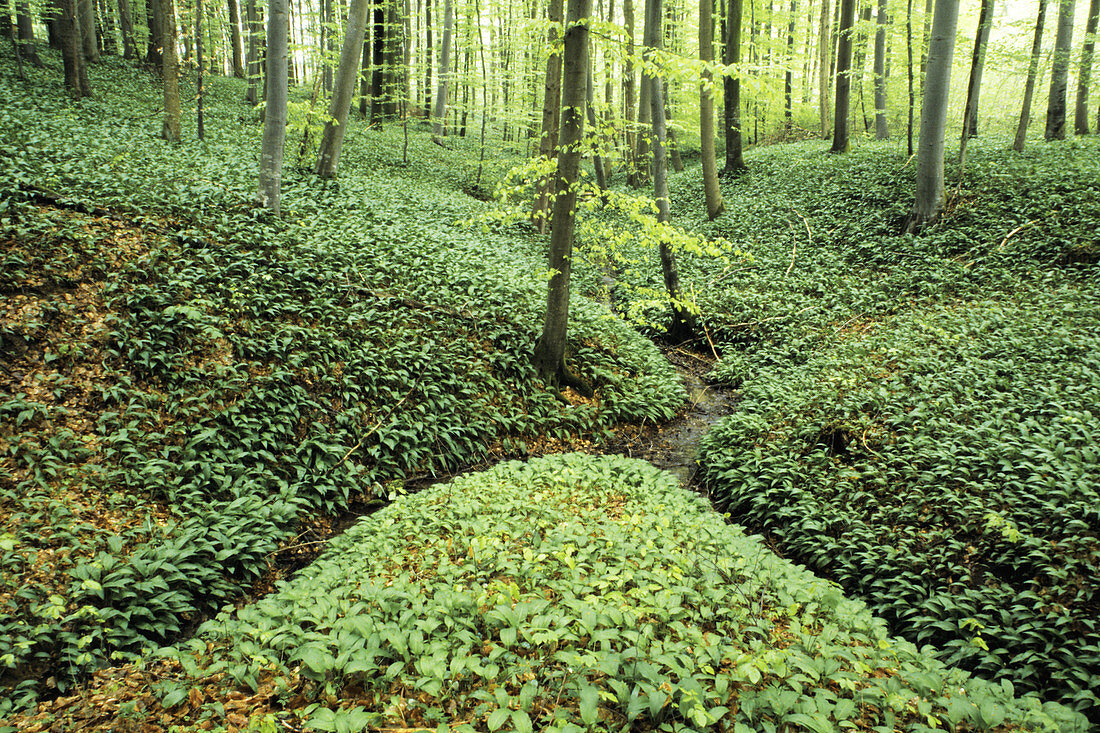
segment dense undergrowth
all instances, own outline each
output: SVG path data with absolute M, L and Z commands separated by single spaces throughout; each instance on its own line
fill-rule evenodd
M 200 729 L 224 724 L 255 729 L 365 730 L 699 730 L 764 731 L 789 730 L 1068 730 L 1083 724 L 1060 706 L 1013 698 L 1011 685 L 994 685 L 932 661 L 909 643 L 892 638 L 861 603 L 846 599 L 836 586 L 784 561 L 722 518 L 670 476 L 638 460 L 569 454 L 499 465 L 399 500 L 335 539 L 321 559 L 254 605 L 222 613 L 189 642 L 164 651 L 120 676 L 100 675 L 84 696 L 59 699 L 36 718 L 20 720 L 26 730 L 46 730 L 57 723 L 92 730 L 124 719 L 143 730 L 159 730 L 164 718 Z
M 387 494 L 391 480 L 439 475 L 506 455 L 523 455 L 577 439 L 597 439 L 618 422 L 668 418 L 684 399 L 681 385 L 654 347 L 594 304 L 579 301 L 574 310 L 573 367 L 597 387 L 596 398 L 565 405 L 537 380 L 529 363 L 543 293 L 542 264 L 510 239 L 473 234 L 455 222 L 481 205 L 457 190 L 475 175 L 477 148 L 457 143 L 450 180 L 435 176 L 431 162 L 441 154 L 423 133 L 411 135 L 413 165 L 402 166 L 402 129 L 352 133 L 341 179 L 328 184 L 288 169 L 282 221 L 271 219 L 251 204 L 260 129 L 236 82 L 220 79 L 209 87 L 207 141 L 171 146 L 157 138 L 159 88 L 153 78 L 111 59 L 91 68 L 98 98 L 75 104 L 65 101 L 54 70 L 23 83 L 1 76 L 0 219 L 4 396 L 2 404 L 0 664 L 9 704 L 26 705 L 40 692 L 63 692 L 87 670 L 173 638 L 262 579 L 277 551 L 314 519 Z

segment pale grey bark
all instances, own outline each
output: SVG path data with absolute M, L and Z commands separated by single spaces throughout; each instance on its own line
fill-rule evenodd
M 258 203 L 278 216 L 281 212 L 280 189 L 287 111 L 288 63 L 288 46 L 289 0 L 269 0 L 267 26 L 266 91 L 266 102 L 263 137 L 260 158 L 258 192 Z
M 560 142 L 549 256 L 550 280 L 548 286 L 547 307 L 541 336 L 536 345 L 533 357 L 534 366 L 541 378 L 557 385 L 585 387 L 565 366 L 568 321 L 572 246 L 575 218 L 576 190 L 583 134 L 589 38 L 588 20 L 591 8 L 591 0 L 569 0 L 568 19 L 564 36 L 564 66 L 561 103 Z
M 95 63 L 99 61 L 99 53 L 96 34 L 96 18 L 93 0 L 76 0 L 80 16 L 81 38 L 84 56 L 89 62 Z
M 444 131 L 444 124 L 447 108 L 449 87 L 451 72 L 451 52 L 453 29 L 453 7 L 452 0 L 445 0 L 444 11 L 444 24 L 441 44 L 437 86 L 432 118 L 432 131 L 433 141 L 440 144 Z
M 1046 10 L 1046 0 L 1039 0 L 1039 6 L 1035 28 L 1031 56 L 1024 94 L 1023 102 L 1013 146 L 1014 151 L 1020 152 L 1024 150 L 1026 135 L 1031 113 L 1031 108 L 1036 82 L 1040 57 Z
M 726 148 L 724 173 L 729 174 L 735 173 L 746 168 L 743 157 L 740 93 L 740 74 L 736 73 L 726 78 L 724 119 Z M 726 22 L 726 30 L 727 34 L 724 60 L 727 65 L 741 63 L 741 38 L 743 7 L 743 0 L 728 0 L 728 8 Z
M 1079 70 L 1075 109 L 1075 134 L 1083 135 L 1089 133 L 1088 104 L 1089 91 L 1095 44 L 1095 36 L 1100 18 L 1100 0 L 1091 0 L 1088 17 L 1086 23 L 1085 40 L 1083 46 Z
M 262 29 L 262 22 L 256 0 L 246 0 L 246 18 L 248 37 L 247 60 L 247 84 L 245 100 L 249 104 L 256 105 L 259 101 L 258 85 L 263 72 L 261 64 L 259 46 Z
M 960 158 L 960 167 L 965 154 L 967 137 L 977 137 L 979 103 L 981 82 L 989 36 L 992 23 L 994 0 L 982 0 L 972 59 L 971 71 L 968 83 L 967 98 L 965 106 Z
M 704 65 L 700 87 L 700 124 L 701 154 L 705 196 L 708 218 L 713 220 L 723 212 L 725 207 L 718 179 L 715 144 L 714 105 L 713 100 L 714 94 L 713 74 L 709 67 L 714 61 L 713 42 L 714 30 L 713 26 L 714 0 L 700 0 L 699 23 L 699 40 L 700 58 Z
M 888 17 L 887 0 L 878 0 L 878 5 L 876 13 L 876 33 L 874 47 L 874 91 L 875 113 L 875 137 L 879 140 L 887 139 L 889 135 L 886 113 L 886 36 Z
M 1045 136 L 1047 140 L 1065 138 L 1068 74 L 1072 45 L 1072 36 L 1075 7 L 1075 0 L 1061 0 L 1059 12 L 1058 25 L 1054 52 L 1046 122 Z
M 181 138 L 181 106 L 179 92 L 179 64 L 176 46 L 177 32 L 175 14 L 174 0 L 160 0 L 162 11 L 162 38 L 164 42 L 162 53 L 162 81 L 164 112 L 164 118 L 162 128 L 162 137 L 171 142 L 178 142 Z
M 848 152 L 850 145 L 849 124 L 852 48 L 852 35 L 855 22 L 855 0 L 841 0 L 840 9 L 840 24 L 838 46 L 836 90 L 834 121 L 834 137 L 830 152 L 839 153 Z
M 355 92 L 361 58 L 369 0 L 351 0 L 345 36 L 334 84 L 334 90 L 329 109 L 329 119 L 326 123 L 315 168 L 316 174 L 323 177 L 332 177 L 337 170 L 350 107 Z
M 560 37 L 560 25 L 563 15 L 563 0 L 550 0 L 547 18 L 551 25 L 548 34 L 548 42 L 551 49 L 547 60 L 544 87 L 542 125 L 539 146 L 539 155 L 547 159 L 555 157 L 558 144 L 562 96 L 562 51 L 558 44 Z M 551 188 L 554 184 L 553 178 L 541 181 L 531 217 L 543 234 L 548 226 L 551 211 Z M 483 115 L 489 112 L 485 109 Z
M 238 0 L 228 0 L 230 36 L 233 75 L 238 78 L 245 78 L 245 71 L 243 44 L 241 30 L 240 8 Z
M 948 99 L 956 33 L 958 22 L 959 0 L 935 0 L 934 18 L 931 25 L 926 78 L 924 88 L 920 132 L 917 155 L 916 200 L 906 228 L 913 233 L 938 219 L 942 211 L 945 197 L 944 186 L 944 148 Z
M 822 0 L 822 4 L 819 23 L 818 50 L 818 70 L 819 112 L 821 132 L 822 137 L 827 137 L 830 131 L 829 78 L 831 47 L 831 40 L 829 4 L 829 0 Z
M 133 59 L 137 57 L 137 53 L 130 4 L 129 0 L 118 0 L 117 4 L 119 16 L 119 22 L 123 43 L 123 58 L 128 59 Z

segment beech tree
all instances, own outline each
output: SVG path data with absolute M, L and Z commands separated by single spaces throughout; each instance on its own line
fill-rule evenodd
M 258 203 L 278 216 L 281 212 L 281 175 L 287 113 L 288 67 L 289 0 L 269 0 L 267 19 L 266 99 L 263 136 L 260 157 L 258 191 Z
M 888 21 L 887 0 L 878 0 L 878 8 L 876 14 L 876 31 L 874 47 L 874 92 L 875 114 L 875 137 L 879 140 L 887 139 L 889 135 L 886 112 L 886 29 Z
M 445 0 L 443 35 L 441 41 L 440 58 L 437 87 L 434 108 L 432 118 L 432 133 L 434 142 L 441 143 L 444 132 L 444 126 L 447 107 L 448 92 L 450 77 L 450 62 L 453 27 L 453 15 L 452 0 Z
M 181 107 L 179 93 L 179 65 L 176 47 L 176 28 L 174 0 L 160 0 L 162 7 L 162 37 L 165 42 L 161 52 L 162 64 L 161 68 L 164 110 L 164 119 L 162 127 L 162 137 L 171 142 L 178 142 L 181 138 Z
M 1072 45 L 1072 35 L 1075 5 L 1075 0 L 1060 0 L 1057 31 L 1054 51 L 1046 121 L 1045 136 L 1047 140 L 1065 138 L 1066 111 L 1068 79 L 1068 74 Z
M 351 0 L 346 31 L 334 85 L 334 92 L 329 109 L 329 119 L 326 123 L 315 168 L 316 174 L 323 177 L 333 177 L 337 169 L 351 103 L 355 90 L 363 45 L 363 39 L 369 0 Z
M 944 183 L 944 147 L 950 79 L 954 56 L 955 35 L 958 23 L 959 0 L 935 0 L 934 13 L 930 33 L 927 73 L 923 97 L 920 131 L 917 154 L 916 201 L 906 224 L 907 231 L 914 232 L 938 220 L 942 212 L 945 198 Z
M 704 64 L 700 86 L 700 132 L 701 158 L 706 206 L 709 219 L 713 220 L 723 212 L 725 208 L 719 183 L 717 171 L 713 106 L 714 82 L 710 65 L 713 61 L 713 24 L 714 0 L 700 0 L 699 17 L 699 49 L 700 59 Z
M 546 65 L 542 124 L 539 148 L 539 155 L 547 160 L 554 158 L 557 154 L 562 96 L 562 50 L 559 46 L 560 25 L 563 14 L 563 0 L 551 0 L 547 16 L 550 26 L 548 33 L 548 42 L 550 49 Z M 541 184 L 531 217 L 541 232 L 545 233 L 550 212 L 550 197 L 551 187 L 555 185 L 554 179 L 548 178 Z
M 1100 13 L 1100 0 L 1091 0 L 1086 23 L 1085 40 L 1082 49 L 1079 71 L 1074 120 L 1075 134 L 1082 135 L 1089 133 L 1088 102 L 1091 73 L 1093 62 L 1095 40 Z M 1100 132 L 1100 118 L 1098 118 L 1097 132 Z
M 564 64 L 561 103 L 560 139 L 549 253 L 549 268 L 551 275 L 548 286 L 547 306 L 542 333 L 535 346 L 533 362 L 540 377 L 554 386 L 571 387 L 591 396 L 591 388 L 571 372 L 565 362 L 569 308 L 571 264 L 576 202 L 576 187 L 582 150 L 589 51 L 589 20 L 592 0 L 569 0 L 567 21 L 564 32 Z
M 739 72 L 735 72 L 725 78 L 726 95 L 724 115 L 726 148 L 724 174 L 733 174 L 746 168 L 743 158 L 740 82 Z M 728 65 L 741 63 L 741 43 L 743 4 L 742 0 L 728 0 L 728 15 L 726 19 L 727 36 L 724 61 Z
M 1025 87 L 1023 102 L 1013 146 L 1017 152 L 1022 152 L 1024 148 L 1038 69 L 1044 26 L 1046 6 L 1046 0 L 1039 0 L 1039 5 L 1028 72 Z
M 840 11 L 840 23 L 836 87 L 836 102 L 834 120 L 834 139 L 830 152 L 839 153 L 847 152 L 850 146 L 849 131 L 850 76 L 852 53 L 852 44 L 851 39 L 855 18 L 855 0 L 841 0 Z

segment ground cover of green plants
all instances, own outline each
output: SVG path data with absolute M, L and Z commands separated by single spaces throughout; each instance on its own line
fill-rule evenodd
M 29 731 L 61 723 L 89 729 L 125 721 L 144 731 L 169 719 L 181 729 L 342 730 L 734 730 L 1084 730 L 1085 721 L 1062 706 L 1013 696 L 1012 684 L 992 684 L 940 664 L 908 642 L 892 637 L 862 603 L 847 599 L 837 586 L 776 557 L 757 537 L 746 536 L 670 475 L 636 459 L 573 453 L 498 465 L 398 500 L 334 540 L 321 558 L 257 603 L 218 614 L 191 641 L 160 652 L 119 678 L 102 675 L 83 696 L 60 699 L 37 716 L 18 721 Z
M 49 68 L 20 83 L 9 66 L 1 66 L 0 181 L 3 397 L 0 401 L 0 675 L 5 691 L 0 713 L 32 702 L 39 693 L 62 694 L 88 671 L 185 633 L 206 615 L 263 582 L 277 553 L 317 521 L 349 505 L 386 497 L 394 480 L 446 474 L 460 468 L 538 449 L 537 442 L 599 439 L 616 423 L 669 418 L 685 399 L 675 374 L 653 346 L 593 303 L 577 300 L 573 313 L 572 366 L 596 387 L 596 399 L 564 403 L 537 380 L 529 363 L 545 288 L 536 245 L 458 226 L 483 205 L 460 192 L 476 183 L 479 149 L 469 141 L 444 151 L 414 128 L 405 166 L 402 127 L 350 131 L 341 178 L 328 184 L 294 168 L 302 132 L 291 126 L 281 220 L 256 210 L 252 203 L 261 128 L 237 81 L 217 79 L 208 87 L 206 141 L 197 142 L 189 114 L 180 146 L 158 139 L 160 91 L 157 79 L 113 58 L 90 68 L 97 97 L 72 104 L 62 95 L 58 57 L 48 56 Z M 503 153 L 492 153 L 484 175 L 490 175 Z M 306 120 L 298 99 L 291 120 Z
M 770 535 L 784 554 L 841 583 L 908 639 L 937 647 L 940 658 L 1030 692 L 1100 715 L 1100 585 L 1100 463 L 1096 446 L 1100 433 L 1100 286 L 1100 144 L 1090 138 L 1054 143 L 1033 142 L 1022 156 L 995 139 L 972 147 L 962 185 L 950 176 L 945 221 L 916 236 L 898 234 L 913 194 L 912 165 L 897 148 L 866 145 L 845 156 L 828 155 L 816 141 L 756 151 L 748 157 L 749 171 L 723 182 L 728 212 L 711 224 L 704 221 L 699 173 L 690 172 L 672 181 L 676 221 L 711 237 L 725 236 L 750 259 L 725 265 L 684 257 L 685 282 L 697 292 L 702 318 L 723 356 L 714 376 L 742 390 L 739 410 L 705 440 L 701 452 L 702 469 L 717 505 L 750 528 Z

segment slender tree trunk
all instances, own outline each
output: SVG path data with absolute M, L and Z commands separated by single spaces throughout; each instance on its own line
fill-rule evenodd
M 650 146 L 650 140 L 652 136 L 652 116 L 651 103 L 653 96 L 653 91 L 650 87 L 652 78 L 643 67 L 640 77 L 637 114 L 638 130 L 634 154 L 635 163 L 633 184 L 639 187 L 643 186 L 649 181 L 652 162 Z M 643 49 L 649 10 L 653 0 L 643 0 Z
M 917 154 L 916 198 L 914 208 L 906 224 L 906 230 L 912 233 L 938 220 L 942 212 L 945 197 L 944 186 L 944 148 L 947 114 L 947 104 L 958 20 L 959 0 L 935 0 L 935 9 L 931 29 L 927 73 L 922 105 L 921 124 Z
M 1058 25 L 1054 53 L 1046 122 L 1045 136 L 1047 140 L 1056 139 L 1065 140 L 1066 113 L 1068 78 L 1068 72 L 1072 47 L 1072 36 L 1075 6 L 1075 0 L 1061 0 L 1059 12 Z
M 635 98 L 636 86 L 636 74 L 634 60 L 634 37 L 635 22 L 633 0 L 623 0 L 623 8 L 626 50 L 625 56 L 622 87 L 623 91 L 623 112 L 625 135 L 626 162 L 628 169 L 628 184 L 637 186 L 637 163 L 635 159 L 636 139 L 636 102 Z
M 163 44 L 162 32 L 163 24 L 162 18 L 163 14 L 161 0 L 146 0 L 146 18 L 148 33 L 145 61 L 146 65 L 160 72 L 163 62 L 163 56 L 162 52 Z
M 643 91 L 648 87 L 650 94 L 650 107 L 653 131 L 653 169 L 654 195 L 658 209 L 658 222 L 665 223 L 670 222 L 670 203 L 667 176 L 667 140 L 665 120 L 665 107 L 661 79 L 652 75 L 651 67 L 649 63 L 643 71 Z M 670 341 L 681 342 L 693 336 L 695 328 L 694 317 L 684 303 L 680 290 L 678 269 L 674 254 L 666 241 L 660 241 L 659 250 L 663 277 L 672 310 L 672 318 L 668 331 Z M 662 0 L 647 0 L 643 39 L 644 52 L 650 60 L 661 45 Z
M 727 175 L 734 174 L 746 168 L 743 158 L 742 131 L 741 118 L 740 71 L 726 77 L 726 91 L 724 115 L 725 127 L 725 164 L 723 173 Z M 728 13 L 726 21 L 727 36 L 724 61 L 728 65 L 741 63 L 741 31 L 743 8 L 743 0 L 728 0 Z
M 328 113 L 330 118 L 326 123 L 315 168 L 316 175 L 323 177 L 331 177 L 335 175 L 347 125 L 348 114 L 355 91 L 363 43 L 369 0 L 351 0 L 345 36 L 335 80 L 334 89 Z
M 557 152 L 559 132 L 559 116 L 561 112 L 562 96 L 562 51 L 558 45 L 561 31 L 560 26 L 563 10 L 562 0 L 551 0 L 548 12 L 548 19 L 551 25 L 548 34 L 548 43 L 551 48 L 546 67 L 542 128 L 538 155 L 548 160 L 555 157 Z M 541 182 L 532 217 L 541 232 L 545 232 L 551 210 L 551 188 L 555 179 L 550 178 Z M 487 114 L 487 110 L 483 110 L 483 114 Z
M 179 68 L 176 46 L 177 37 L 174 4 L 174 0 L 159 0 L 162 4 L 162 37 L 165 41 L 162 53 L 162 80 L 164 107 L 165 114 L 162 129 L 162 137 L 169 142 L 179 142 L 181 138 L 181 109 L 178 84 Z
M 888 18 L 887 7 L 887 0 L 878 0 L 878 6 L 876 16 L 876 32 L 874 48 L 874 90 L 875 112 L 875 137 L 879 140 L 887 139 L 889 135 L 886 113 L 886 35 Z
M 432 119 L 432 140 L 440 145 L 444 134 L 444 124 L 447 107 L 450 77 L 451 51 L 453 28 L 453 9 L 452 0 L 445 0 L 444 9 L 444 25 L 440 51 L 440 61 L 438 77 L 438 82 Z
M 91 90 L 87 83 L 87 77 L 84 67 L 81 36 L 75 0 L 57 0 L 59 30 L 66 88 L 75 99 L 91 96 Z
M 1082 50 L 1078 80 L 1075 109 L 1075 134 L 1084 135 L 1089 133 L 1088 104 L 1090 81 L 1094 55 L 1095 41 L 1098 23 L 1100 19 L 1100 0 L 1091 0 L 1086 23 L 1085 39 Z M 1096 130 L 1100 133 L 1100 124 Z
M 830 131 L 829 108 L 829 93 L 830 45 L 830 27 L 829 0 L 822 0 L 819 25 L 818 60 L 819 113 L 821 137 L 828 137 Z
M 860 16 L 861 21 L 857 35 L 857 40 L 854 52 L 854 66 L 856 71 L 857 85 L 861 115 L 863 122 L 864 133 L 870 128 L 870 121 L 867 114 L 865 100 L 865 73 L 866 67 L 868 35 L 865 28 L 870 24 L 873 0 L 862 0 L 862 8 Z
M 396 0 L 389 0 L 387 11 L 385 57 L 385 95 L 383 103 L 384 114 L 387 119 L 394 120 L 398 117 L 399 83 L 400 75 L 402 71 L 399 66 L 401 39 L 397 29 L 401 26 L 400 11 Z
M 1021 153 L 1024 149 L 1027 130 L 1030 118 L 1032 102 L 1036 83 L 1045 21 L 1046 5 L 1046 0 L 1039 0 L 1039 5 L 1033 40 L 1031 56 L 1024 94 L 1023 102 L 1013 146 L 1014 150 Z
M 567 338 L 572 248 L 576 203 L 576 190 L 583 133 L 589 37 L 588 19 L 590 15 L 591 0 L 569 0 L 569 14 L 564 36 L 564 67 L 562 91 L 561 150 L 559 154 L 549 256 L 550 281 L 548 287 L 547 307 L 541 336 L 535 347 L 533 362 L 540 377 L 554 385 L 584 387 L 565 365 Z
M 699 21 L 699 46 L 700 58 L 703 63 L 702 80 L 700 86 L 700 128 L 701 152 L 705 199 L 709 219 L 713 220 L 723 212 L 725 208 L 718 177 L 716 157 L 713 100 L 714 91 L 713 74 L 710 67 L 714 60 L 713 45 L 714 30 L 713 26 L 714 0 L 700 0 Z
M 992 21 L 994 0 L 982 0 L 972 57 L 972 62 L 967 91 L 960 157 L 960 168 L 965 155 L 966 139 L 977 136 L 980 89 L 988 40 Z
M 267 26 L 266 77 L 266 103 L 258 182 L 258 205 L 271 210 L 277 217 L 281 212 L 281 175 L 287 116 L 288 68 L 288 57 L 289 0 L 269 0 Z
M 247 69 L 247 86 L 245 100 L 249 105 L 255 105 L 259 103 L 258 85 L 262 72 L 260 64 L 260 53 L 259 46 L 262 27 L 256 0 L 245 0 L 247 30 L 248 34 Z
M 430 118 L 431 112 L 433 91 L 432 82 L 432 67 L 434 63 L 432 12 L 433 0 L 425 0 L 424 8 L 425 18 L 425 64 L 424 87 L 424 101 L 423 106 L 425 118 Z
M 118 0 L 118 6 L 119 22 L 123 45 L 123 58 L 129 60 L 137 58 L 137 53 L 131 9 L 129 0 Z
M 796 61 L 794 51 L 796 24 L 798 13 L 798 0 L 791 0 L 787 30 L 787 48 L 786 69 L 784 75 L 784 128 L 789 132 L 793 125 L 793 69 Z
M 32 18 L 28 0 L 17 0 L 16 7 L 16 28 L 18 32 L 18 41 L 15 45 L 17 51 L 22 59 L 36 67 L 44 67 L 36 52 Z
M 673 170 L 678 173 L 684 171 L 684 166 L 675 130 L 672 125 L 673 119 L 673 104 L 671 90 L 675 90 L 670 84 L 670 80 L 666 77 L 661 80 L 664 103 L 668 158 Z M 679 52 L 676 33 L 676 15 L 674 5 L 670 3 L 665 6 L 665 24 L 664 29 L 665 47 L 675 54 Z
M 204 115 L 204 70 L 203 47 L 203 7 L 202 0 L 195 0 L 195 42 L 197 63 L 196 70 L 197 136 L 199 140 L 203 140 L 205 135 L 204 126 L 205 122 Z
M 99 53 L 96 30 L 97 26 L 95 10 L 93 0 L 77 0 L 80 16 L 80 24 L 82 35 L 83 52 L 86 60 L 96 64 L 99 60 Z
M 240 11 L 238 0 L 228 0 L 230 41 L 232 58 L 232 74 L 238 78 L 245 78 L 245 69 L 242 37 Z
M 592 61 L 590 57 L 587 67 L 586 88 L 586 114 L 589 126 L 594 134 L 597 128 L 597 123 L 593 100 L 594 99 L 592 73 Z M 604 165 L 604 160 L 599 148 L 599 139 L 593 135 L 593 165 L 598 187 L 602 191 L 607 191 L 607 177 Z
M 369 16 L 370 12 L 368 7 L 368 14 L 367 31 L 362 42 L 361 61 L 361 67 L 359 77 L 359 115 L 361 119 L 367 119 L 370 113 L 371 85 L 371 44 L 369 30 Z
M 836 96 L 834 119 L 834 139 L 830 152 L 837 153 L 847 152 L 850 146 L 849 133 L 849 119 L 852 47 L 852 36 L 855 19 L 855 0 L 840 0 L 840 23 L 837 60 Z
M 913 0 L 907 0 L 906 15 L 907 76 L 908 86 L 907 121 L 907 155 L 912 157 L 914 153 L 914 120 L 915 98 L 914 63 L 912 22 L 912 6 Z
M 384 117 L 383 103 L 385 79 L 384 72 L 385 38 L 386 34 L 385 23 L 385 0 L 374 0 L 373 15 L 373 29 L 371 54 L 372 68 L 370 121 L 371 125 L 381 124 Z

